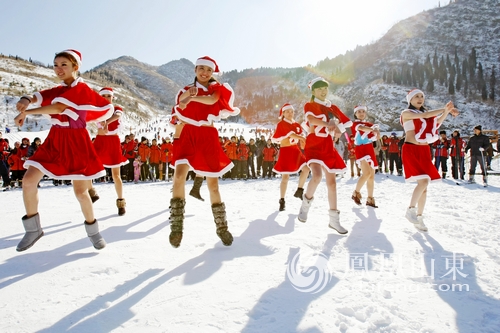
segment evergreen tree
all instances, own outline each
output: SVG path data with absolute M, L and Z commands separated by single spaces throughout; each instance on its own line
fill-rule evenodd
M 488 97 L 486 82 L 483 82 L 481 89 L 481 96 L 483 101 L 486 101 Z
M 450 76 L 448 84 L 448 91 L 450 95 L 454 95 L 455 93 L 455 89 L 454 85 L 453 78 Z
M 462 76 L 465 77 L 467 76 L 467 74 L 469 66 L 467 59 L 464 59 L 462 63 Z
M 439 68 L 438 56 L 437 55 L 437 50 L 435 50 L 433 58 L 433 67 L 434 73 L 438 72 Z
M 444 57 L 442 56 L 439 63 L 439 83 L 442 85 L 444 85 L 447 77 L 447 73 L 446 68 Z
M 426 91 L 431 93 L 432 92 L 433 92 L 435 87 L 434 86 L 434 79 L 433 74 L 430 74 L 428 77 L 427 85 L 426 87 Z
M 475 72 L 477 64 L 477 56 L 475 48 L 472 48 L 471 54 L 469 56 L 469 62 L 468 60 L 469 66 L 469 77 L 470 81 L 473 81 L 475 77 Z
M 480 62 L 478 65 L 478 71 L 477 80 L 476 89 L 482 92 L 483 88 L 483 87 L 485 84 L 483 69 L 482 65 Z
M 456 91 L 460 91 L 462 87 L 463 76 L 462 75 L 460 71 L 459 72 L 456 76 L 456 81 L 455 85 Z
M 383 79 L 382 77 L 384 83 L 385 81 L 386 83 L 386 70 L 384 70 L 383 75 Z
M 492 71 L 490 78 L 490 93 L 489 98 L 493 101 L 495 101 L 495 87 L 496 83 L 495 70 L 495 66 L 493 66 Z

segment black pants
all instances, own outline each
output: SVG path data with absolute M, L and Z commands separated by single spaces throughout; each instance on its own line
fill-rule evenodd
M 272 170 L 274 165 L 274 161 L 264 161 L 263 164 L 262 168 L 263 170 L 262 176 L 263 178 L 267 177 L 271 178 L 272 176 Z
M 155 163 L 151 163 L 150 165 L 151 165 L 153 173 L 153 175 L 150 176 L 153 176 L 154 175 L 154 179 L 158 179 L 160 178 L 159 175 L 159 164 Z
M 3 184 L 4 187 L 8 185 L 10 185 L 9 169 L 7 166 L 6 162 L 2 160 L 0 160 L 0 174 L 2 178 Z
M 442 156 L 439 156 L 435 157 L 435 166 L 438 171 L 439 171 L 439 166 L 441 166 L 441 169 L 443 173 L 446 173 L 448 171 L 447 166 L 447 157 Z
M 454 179 L 458 179 L 459 175 L 460 177 L 460 179 L 464 179 L 465 168 L 464 167 L 464 158 L 459 156 L 458 161 L 456 157 L 451 157 L 452 165 L 452 174 Z
M 247 164 L 247 175 L 250 176 L 254 177 L 256 176 L 254 162 L 254 158 L 252 157 L 248 159 Z
M 263 156 L 261 155 L 257 157 L 257 172 L 259 173 L 261 172 L 261 168 L 263 168 Z
M 246 178 L 247 174 L 247 160 L 238 160 L 237 163 L 237 177 L 240 178 Z
M 125 164 L 126 171 L 125 173 L 127 177 L 126 176 L 127 181 L 134 181 L 134 167 L 133 163 L 135 159 L 136 158 L 128 158 L 129 163 L 126 166 Z
M 478 161 L 481 168 L 482 174 L 484 177 L 486 174 L 485 162 L 481 155 L 471 155 L 470 160 L 470 169 L 469 174 L 474 176 L 475 172 Z
M 143 164 L 141 166 L 141 175 L 140 179 L 143 181 L 147 180 L 149 177 L 149 164 L 145 162 L 143 162 Z
M 389 164 L 390 172 L 392 173 L 394 170 L 394 165 L 396 165 L 397 172 L 398 170 L 399 172 L 402 168 L 399 156 L 399 153 L 395 153 L 391 152 L 389 154 Z

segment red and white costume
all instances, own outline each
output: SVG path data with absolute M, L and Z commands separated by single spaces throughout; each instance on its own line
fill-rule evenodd
M 196 86 L 198 89 L 197 96 L 208 96 L 218 92 L 219 96 L 218 101 L 212 105 L 207 105 L 193 101 L 189 102 L 184 110 L 178 107 L 180 96 L 186 91 L 193 86 L 193 84 L 185 87 L 179 91 L 173 113 L 184 125 L 180 137 L 175 143 L 175 166 L 181 164 L 187 164 L 198 174 L 209 177 L 217 177 L 221 176 L 233 168 L 233 164 L 226 155 L 222 149 L 219 142 L 217 129 L 212 125 L 214 121 L 219 121 L 228 117 L 238 115 L 240 111 L 238 108 L 233 106 L 234 96 L 232 88 L 226 83 L 222 84 L 214 81 L 209 84 L 208 88 L 196 82 Z
M 320 164 L 330 173 L 339 173 L 346 170 L 346 166 L 342 158 L 334 147 L 332 133 L 328 132 L 326 127 L 313 125 L 313 126 L 306 122 L 307 129 L 314 128 L 314 132 L 309 130 L 306 140 L 305 153 L 307 164 L 316 163 Z M 304 106 L 305 120 L 309 115 L 326 122 L 329 122 L 329 115 L 333 115 L 339 121 L 337 125 L 342 133 L 348 127 L 352 125 L 352 121 L 336 106 L 327 100 L 323 101 L 315 98 L 313 102 L 306 103 Z
M 374 124 L 356 119 L 353 123 L 351 130 L 354 136 L 355 148 L 356 163 L 361 167 L 361 161 L 366 160 L 374 170 L 378 168 L 378 164 L 374 149 L 372 143 L 377 140 L 376 135 L 371 131 L 364 131 L 360 129 L 360 126 L 372 128 L 377 127 Z
M 93 143 L 95 149 L 105 168 L 116 168 L 129 163 L 128 159 L 122 154 L 121 142 L 118 135 L 121 128 L 121 117 L 108 124 L 108 132 L 104 135 L 97 135 Z M 113 115 L 123 115 L 123 110 L 119 105 L 114 105 L 114 111 Z M 102 123 L 97 123 L 97 128 L 102 128 Z
M 113 105 L 90 88 L 81 78 L 77 78 L 70 86 L 63 84 L 54 88 L 35 93 L 38 107 L 58 103 L 62 103 L 68 107 L 60 114 L 50 115 L 52 126 L 46 139 L 38 148 L 33 156 L 25 162 L 25 167 L 33 166 L 52 178 L 68 180 L 88 180 L 102 177 L 106 174 L 101 161 L 95 151 L 86 128 L 87 122 L 97 122 L 106 120 L 112 115 L 114 110 Z
M 273 171 L 279 174 L 294 174 L 299 172 L 306 164 L 306 158 L 298 146 L 299 140 L 290 137 L 292 134 L 303 135 L 303 131 L 300 124 L 294 121 L 290 121 L 285 118 L 283 118 L 278 124 L 271 140 L 275 143 L 281 143 L 282 140 L 288 138 L 291 145 L 284 147 L 280 147 L 280 150 L 277 161 L 273 169 Z
M 431 181 L 441 180 L 441 176 L 432 162 L 431 150 L 429 145 L 417 145 L 405 142 L 402 148 L 402 159 L 405 176 L 405 180 L 411 182 L 421 179 L 428 179 Z M 431 143 L 435 141 L 439 138 L 436 130 L 440 127 L 437 123 L 437 117 L 427 118 L 411 119 L 402 124 L 406 134 L 409 131 L 415 131 L 415 137 L 417 142 L 426 143 Z M 404 110 L 419 113 L 423 112 L 416 110 Z M 402 122 L 402 115 L 400 119 Z

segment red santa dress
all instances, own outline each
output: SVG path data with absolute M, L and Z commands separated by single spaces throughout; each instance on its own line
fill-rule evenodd
M 342 158 L 334 147 L 332 133 L 328 132 L 326 127 L 322 126 L 312 126 L 306 121 L 306 128 L 314 128 L 314 131 L 308 130 L 308 134 L 306 140 L 306 145 L 304 150 L 307 164 L 317 163 L 321 165 L 330 173 L 339 173 L 346 170 L 346 166 Z M 313 102 L 305 103 L 304 108 L 305 118 L 312 116 L 328 123 L 330 115 L 338 119 L 338 126 L 341 132 L 345 132 L 346 127 L 352 126 L 352 121 L 336 106 L 327 100 L 323 101 L 315 98 Z
M 60 114 L 50 115 L 52 126 L 46 139 L 38 148 L 32 157 L 25 162 L 25 167 L 33 166 L 45 174 L 55 179 L 72 180 L 89 180 L 105 176 L 105 171 L 101 161 L 95 151 L 86 127 L 87 122 L 97 122 L 106 120 L 112 115 L 114 110 L 113 105 L 84 83 L 82 79 L 78 78 L 69 86 L 63 84 L 53 88 L 35 93 L 38 106 L 45 106 L 57 103 L 62 103 L 68 107 Z
M 359 129 L 360 126 L 373 128 L 374 124 L 356 119 L 353 123 L 351 130 L 354 136 L 356 162 L 360 167 L 363 160 L 368 162 L 370 166 L 374 169 L 378 169 L 378 164 L 377 160 L 373 146 L 373 142 L 377 140 L 376 136 L 373 132 L 367 131 L 363 131 Z
M 303 131 L 300 124 L 294 121 L 290 121 L 284 118 L 278 123 L 278 124 L 271 140 L 275 143 L 281 143 L 282 140 L 289 138 L 291 146 L 281 147 L 279 152 L 278 159 L 273 169 L 273 171 L 279 174 L 294 174 L 299 172 L 306 164 L 306 158 L 298 146 L 299 140 L 291 138 L 289 137 L 293 134 L 302 135 Z
M 118 134 L 121 128 L 121 118 L 119 118 L 108 124 L 108 131 L 106 135 L 97 135 L 93 143 L 94 147 L 102 162 L 104 167 L 109 168 L 116 168 L 129 163 L 128 159 L 123 154 L 120 140 Z M 123 110 L 119 105 L 114 105 L 114 115 L 118 114 L 123 115 Z M 98 128 L 102 128 L 101 123 L 97 123 Z
M 232 169 L 234 165 L 226 155 L 221 147 L 219 142 L 217 129 L 212 125 L 214 121 L 218 121 L 227 117 L 238 115 L 240 110 L 233 106 L 234 97 L 234 93 L 231 87 L 226 83 L 222 84 L 214 81 L 207 88 L 197 82 L 196 86 L 198 90 L 197 96 L 208 96 L 218 92 L 219 96 L 218 101 L 212 105 L 207 105 L 193 101 L 187 104 L 186 108 L 182 110 L 178 107 L 179 97 L 193 85 L 186 86 L 185 88 L 180 90 L 177 96 L 177 104 L 174 108 L 176 117 L 185 124 L 179 138 L 175 143 L 175 166 L 182 164 L 188 164 L 193 171 L 201 175 L 209 177 L 218 177 L 223 175 L 228 171 Z
M 414 182 L 423 179 L 428 179 L 431 181 L 436 181 L 441 180 L 441 176 L 432 162 L 432 157 L 431 150 L 429 145 L 417 145 L 409 143 L 405 143 L 402 148 L 401 158 L 402 158 L 405 180 L 409 182 Z M 432 117 L 430 118 L 426 118 L 412 119 L 402 123 L 405 133 L 411 130 L 415 130 L 415 137 L 417 142 L 427 143 L 431 143 L 435 141 L 439 138 L 437 131 L 439 125 L 437 122 L 437 117 Z M 414 110 L 408 110 L 412 112 L 421 112 Z

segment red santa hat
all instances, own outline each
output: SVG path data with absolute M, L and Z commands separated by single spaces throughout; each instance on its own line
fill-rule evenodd
M 99 92 L 99 93 L 101 96 L 104 95 L 109 95 L 113 96 L 114 94 L 113 89 L 110 87 L 106 87 L 102 88 Z
M 360 106 L 355 106 L 354 111 L 355 114 L 358 110 L 365 110 L 365 112 L 367 111 L 367 107 L 363 105 L 358 105 Z
M 280 119 L 283 115 L 284 111 L 289 110 L 289 109 L 294 110 L 293 106 L 288 103 L 285 103 L 280 110 L 279 117 Z
M 207 66 L 213 69 L 214 73 L 219 73 L 219 68 L 215 60 L 207 56 L 203 56 L 205 57 L 198 58 L 195 64 L 195 66 L 197 66 L 202 65 Z
M 325 79 L 321 77 L 317 77 L 317 78 L 311 80 L 308 84 L 308 88 L 312 90 L 312 86 L 317 82 L 322 81 L 326 83 L 328 86 L 328 82 Z
M 406 99 L 408 103 L 409 106 L 410 104 L 411 99 L 417 94 L 420 93 L 424 96 L 425 99 L 425 95 L 421 90 L 414 88 L 416 89 L 413 89 L 407 94 Z
M 64 53 L 68 54 L 74 57 L 77 62 L 78 66 L 81 67 L 82 63 L 82 56 L 80 52 L 74 49 L 69 49 L 62 51 L 57 54 Z

